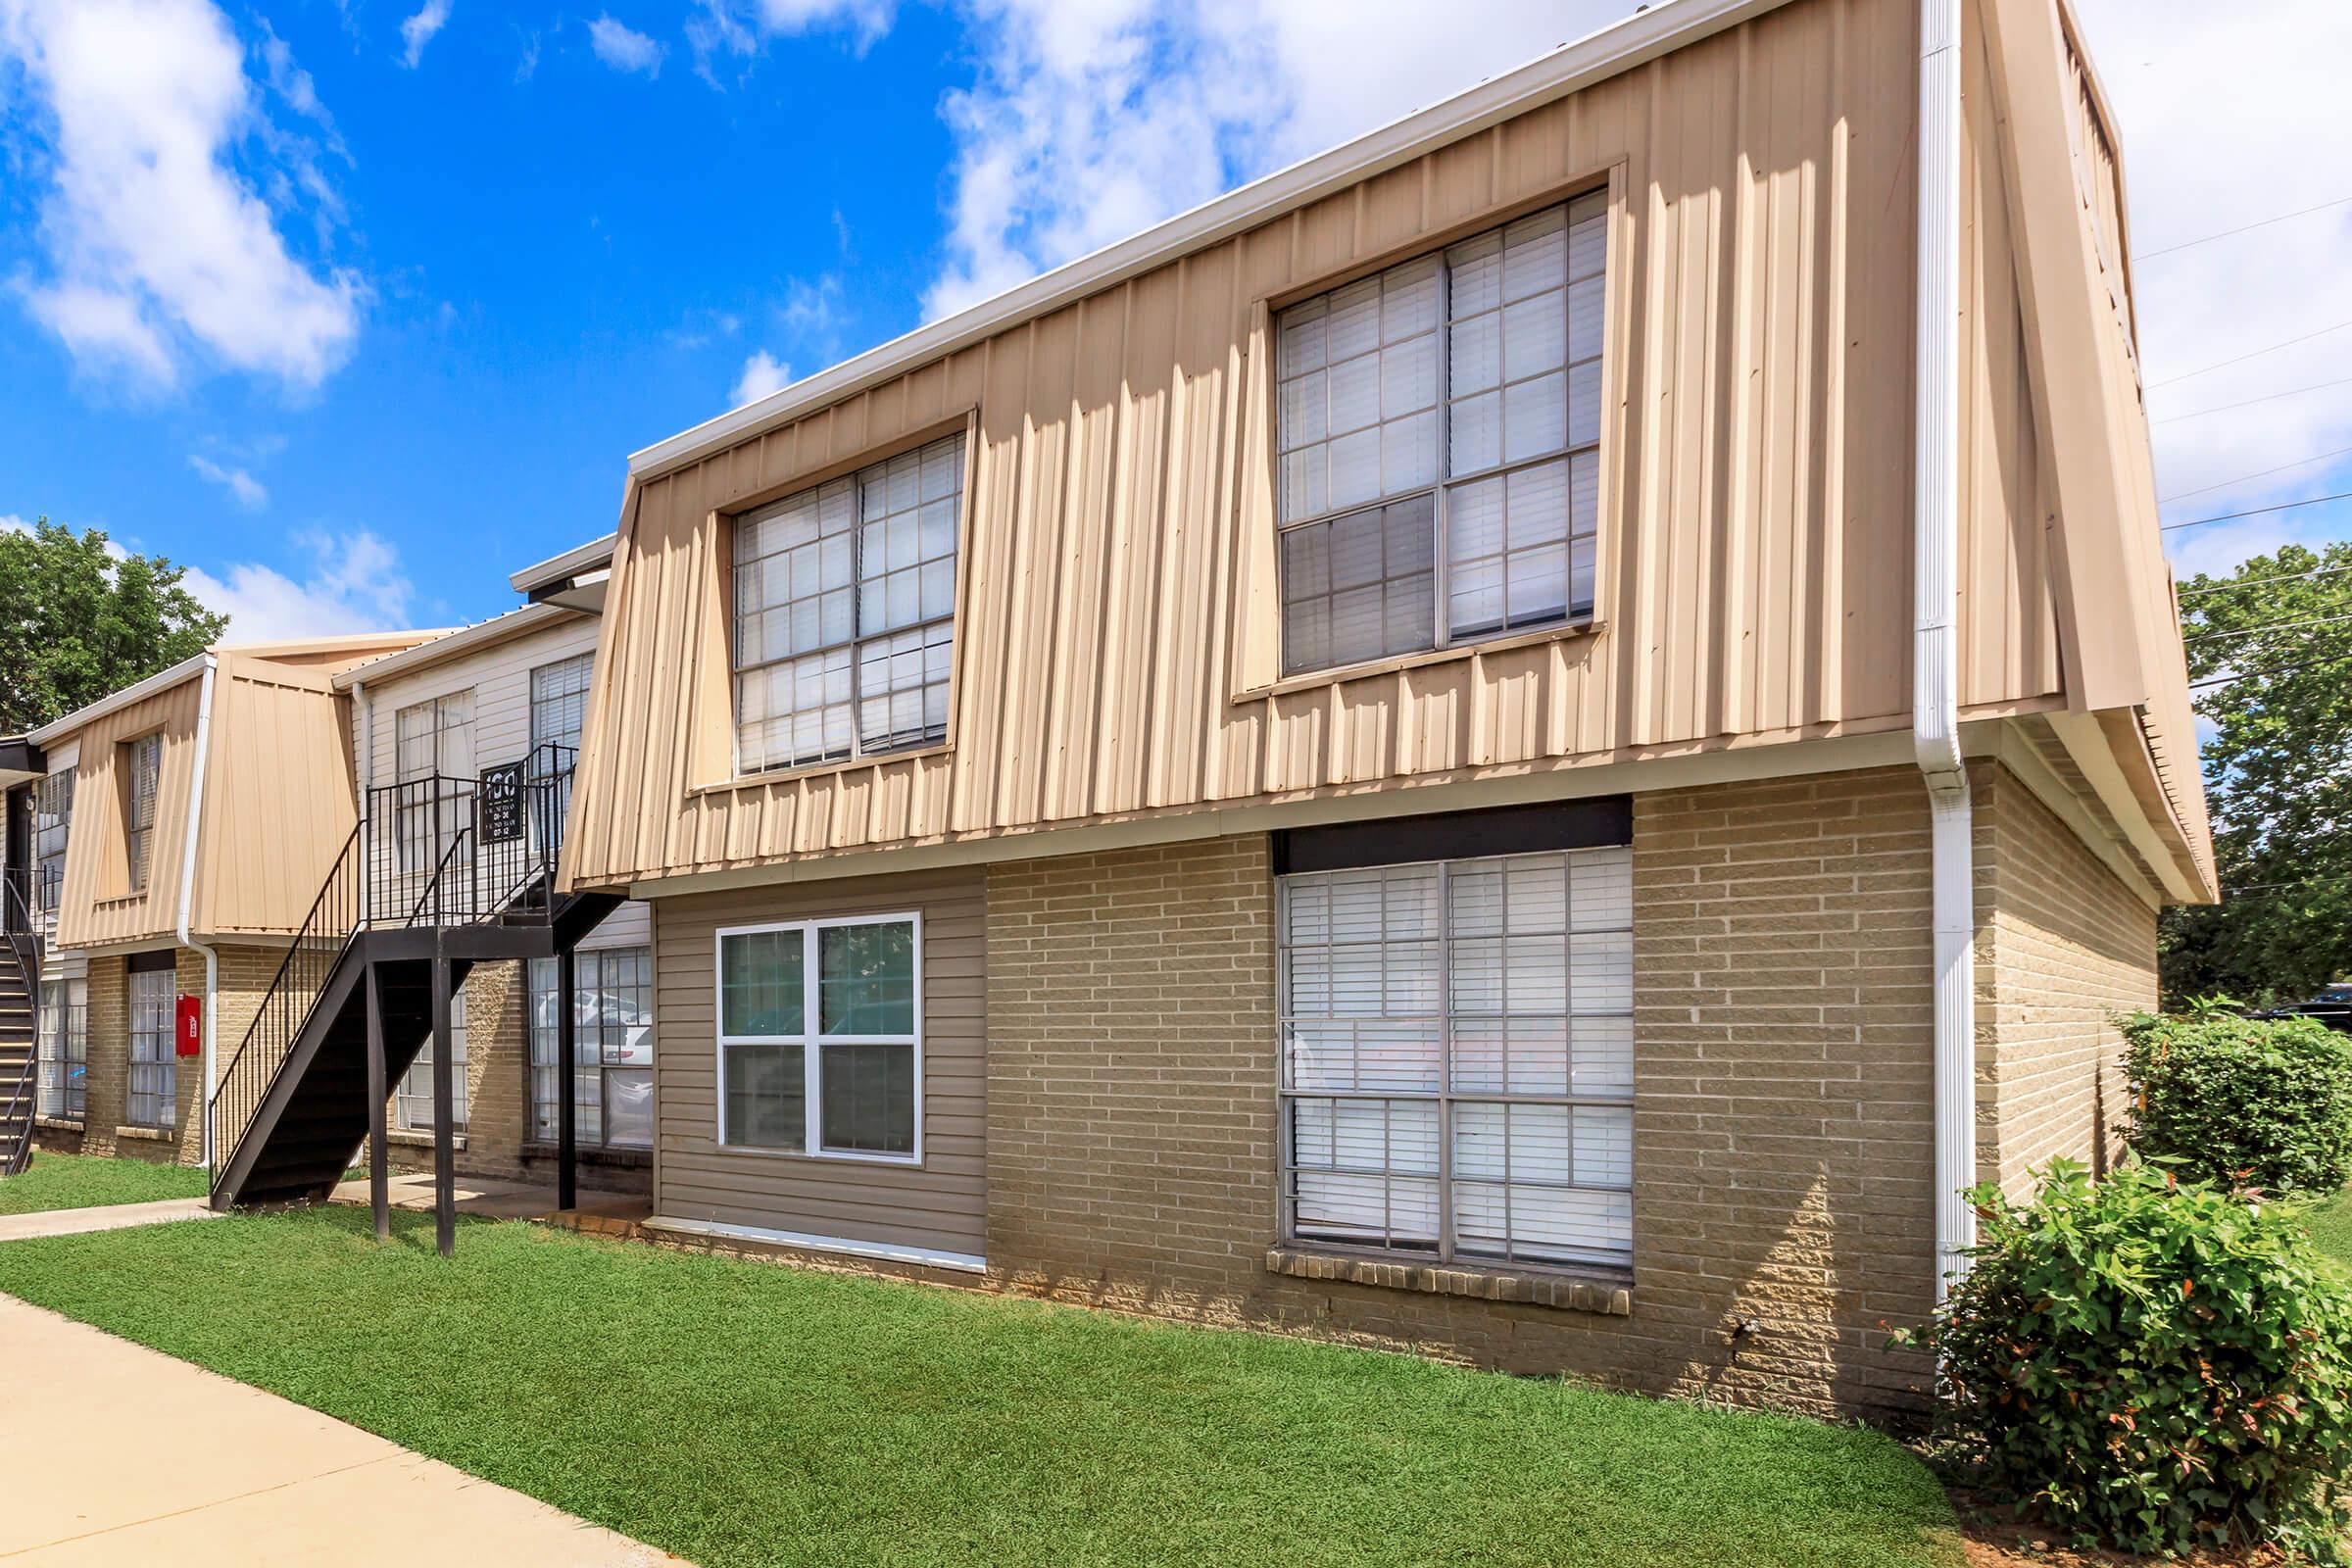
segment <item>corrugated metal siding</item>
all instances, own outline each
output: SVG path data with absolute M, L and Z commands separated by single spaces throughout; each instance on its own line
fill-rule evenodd
M 175 932 L 201 679 L 194 676 L 143 701 L 105 715 L 78 732 L 78 768 L 57 931 L 60 946 L 96 946 L 168 937 Z M 156 812 L 145 890 L 129 890 L 124 816 L 124 743 L 152 732 L 162 734 Z
M 598 681 L 604 714 L 584 759 L 571 873 L 590 884 L 755 863 L 782 857 L 1288 798 L 1412 780 L 1489 776 L 1637 753 L 1899 724 L 1908 713 L 1911 602 L 1909 550 L 1915 17 L 1901 0 L 1801 0 L 702 462 L 636 486 L 625 506 Z M 1360 678 L 1257 688 L 1274 637 L 1263 333 L 1267 304 L 1604 177 L 1614 190 L 1597 633 L 1448 658 Z M 950 751 L 730 785 L 721 514 L 969 413 L 974 422 Z M 1984 617 L 1963 696 L 1972 705 L 2034 700 L 2057 682 L 2040 564 L 2022 506 L 1970 545 L 1966 603 Z
M 333 693 L 326 672 L 224 652 L 216 677 L 205 822 L 199 849 L 194 923 L 198 931 L 214 933 L 291 932 L 299 927 L 357 819 L 356 791 L 347 750 L 349 702 Z
M 971 868 L 952 872 L 664 899 L 660 910 L 656 983 L 657 1211 L 662 1215 L 979 1255 L 985 1252 L 985 872 Z M 723 925 L 909 910 L 922 915 L 923 1163 L 920 1167 L 772 1155 L 724 1149 L 717 1143 L 714 1003 L 714 930 Z

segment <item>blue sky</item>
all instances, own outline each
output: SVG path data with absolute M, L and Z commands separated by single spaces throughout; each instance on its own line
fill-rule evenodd
M 43 514 L 188 563 L 247 638 L 380 619 L 443 625 L 507 609 L 506 572 L 612 527 L 625 454 L 774 386 L 1487 75 L 1631 9 L 1614 1 L 1460 7 L 1327 0 L 689 0 L 572 7 L 465 0 L 0 0 L 0 522 Z M 2352 442 L 2352 389 L 2275 396 L 2351 373 L 2352 312 L 2352 205 L 2141 261 L 2136 272 L 2166 514 L 2179 519 L 2352 487 L 2352 459 L 2297 461 Z M 2352 25 L 2335 0 L 2278 0 L 2251 25 L 2185 0 L 2088 0 L 2084 22 L 2124 124 L 2137 249 L 2148 252 L 2352 192 L 2352 142 L 2328 122 L 2331 63 L 2352 56 Z M 2352 534 L 2352 510 L 2339 504 L 2174 534 L 2183 566 L 2220 566 L 2282 540 Z

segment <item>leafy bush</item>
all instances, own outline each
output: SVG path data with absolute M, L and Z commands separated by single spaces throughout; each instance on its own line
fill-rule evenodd
M 2343 1562 L 2345 1466 L 2352 1463 L 2352 1283 L 2321 1261 L 2293 1211 L 2130 1163 L 2094 1185 L 2081 1164 L 2054 1162 L 2031 1204 L 2014 1204 L 1989 1185 L 1971 1192 L 1984 1224 L 1974 1265 L 1928 1327 L 1897 1339 L 1939 1355 L 1946 1388 L 1940 1427 L 1994 1488 L 2038 1505 L 2058 1527 L 2137 1552 L 2272 1543 L 2327 1562 Z
M 2188 1016 L 2137 1014 L 2123 1020 L 2133 1107 L 2131 1141 L 2144 1158 L 2174 1166 L 2182 1178 L 2279 1193 L 2333 1194 L 2352 1177 L 2352 1040 L 2307 1017 L 2259 1021 L 2206 1008 Z

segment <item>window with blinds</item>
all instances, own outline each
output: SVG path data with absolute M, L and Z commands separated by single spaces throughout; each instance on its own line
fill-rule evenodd
M 577 752 L 584 723 L 586 698 L 593 666 L 593 654 L 584 654 L 531 669 L 530 676 L 530 737 L 534 773 L 561 770 L 571 759 L 559 754 Z
M 1619 847 L 1297 874 L 1280 879 L 1280 999 L 1282 1017 L 1283 1223 L 1289 1238 L 1469 1261 L 1626 1265 L 1632 1253 L 1633 1095 L 1631 850 Z
M 438 1042 L 428 1034 L 414 1060 L 394 1089 L 394 1126 L 403 1131 L 434 1131 L 434 1079 Z M 466 991 L 462 984 L 451 992 L 452 1130 L 463 1131 L 467 1123 L 468 1044 Z
M 125 775 L 124 815 L 128 889 L 137 893 L 148 885 L 160 783 L 161 734 L 149 734 L 124 745 Z
M 74 800 L 76 770 L 70 766 L 44 776 L 32 789 L 33 906 L 44 914 L 54 913 L 59 905 Z
M 396 796 L 394 813 L 397 869 L 404 873 L 431 872 L 447 855 L 466 861 L 473 852 L 469 835 L 462 842 L 459 834 L 471 824 L 471 782 L 476 775 L 473 736 L 474 693 L 470 688 L 399 709 L 394 719 Z
M 1607 199 L 1598 193 L 1540 212 L 1282 311 L 1276 322 L 1279 563 L 1285 674 L 1346 665 L 1588 618 L 1593 610 Z
M 960 434 L 886 460 L 735 519 L 733 646 L 738 771 L 746 773 L 886 754 L 945 741 L 953 656 L 956 547 L 965 443 Z
M 173 1035 L 174 973 L 170 967 L 132 970 L 126 976 L 128 1061 L 124 1105 L 125 1122 L 134 1126 L 169 1129 L 176 1124 L 176 1063 Z

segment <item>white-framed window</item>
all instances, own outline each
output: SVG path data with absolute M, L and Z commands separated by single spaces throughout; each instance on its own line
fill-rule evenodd
M 82 1119 L 86 1110 L 87 1037 L 87 987 L 84 979 L 58 979 L 41 982 L 37 1045 L 36 1108 L 40 1114 L 71 1119 Z
M 1593 600 L 1607 239 L 1606 195 L 1597 192 L 1557 205 L 1282 310 L 1276 320 L 1276 437 L 1283 673 L 1294 674 L 1463 644 L 1590 617 Z
M 176 1121 L 176 1064 L 174 1033 L 175 975 L 170 967 L 133 970 L 127 974 L 128 1074 L 124 1120 L 132 1126 L 172 1129 Z
M 53 914 L 59 906 L 74 803 L 76 769 L 70 766 L 46 775 L 33 787 L 32 804 L 33 907 L 44 914 Z
M 398 870 L 407 873 L 431 872 L 455 845 L 460 858 L 470 855 L 470 845 L 456 846 L 458 832 L 470 824 L 471 789 L 437 780 L 472 781 L 476 775 L 473 741 L 474 691 L 467 689 L 401 708 L 395 715 L 395 825 Z
M 1454 1260 L 1542 1265 L 1628 1265 L 1632 1256 L 1633 1088 L 1631 855 L 1624 846 L 1287 875 L 1279 883 L 1283 1225 L 1290 1239 Z
M 957 433 L 736 517 L 733 530 L 733 657 L 738 772 L 748 773 L 890 753 L 945 741 L 953 654 L 957 532 L 963 482 L 964 437 Z
M 542 759 L 554 748 L 576 753 L 584 726 L 585 707 L 593 666 L 593 654 L 583 654 L 533 668 L 530 672 L 530 741 L 533 759 Z M 551 765 L 535 761 L 534 766 Z
M 727 928 L 717 931 L 716 984 L 720 1143 L 733 1147 L 824 1157 L 919 1164 L 921 1156 L 921 938 L 919 914 L 903 913 Z
M 123 748 L 126 787 L 124 802 L 125 843 L 129 890 L 143 891 L 148 883 L 160 786 L 161 733 L 154 733 L 129 741 Z
M 396 1086 L 394 1126 L 404 1131 L 430 1131 L 434 1129 L 434 1083 L 436 1041 L 428 1035 L 418 1054 Z M 468 1049 L 466 996 L 462 984 L 451 992 L 451 1053 L 453 1060 L 452 1104 L 452 1129 L 462 1133 L 467 1124 L 467 1074 Z
M 653 958 L 649 947 L 577 951 L 574 976 L 575 1141 L 583 1147 L 651 1148 L 653 1133 Z M 530 959 L 528 974 L 529 1055 L 533 1139 L 554 1143 L 560 1134 L 561 1059 L 557 958 Z

